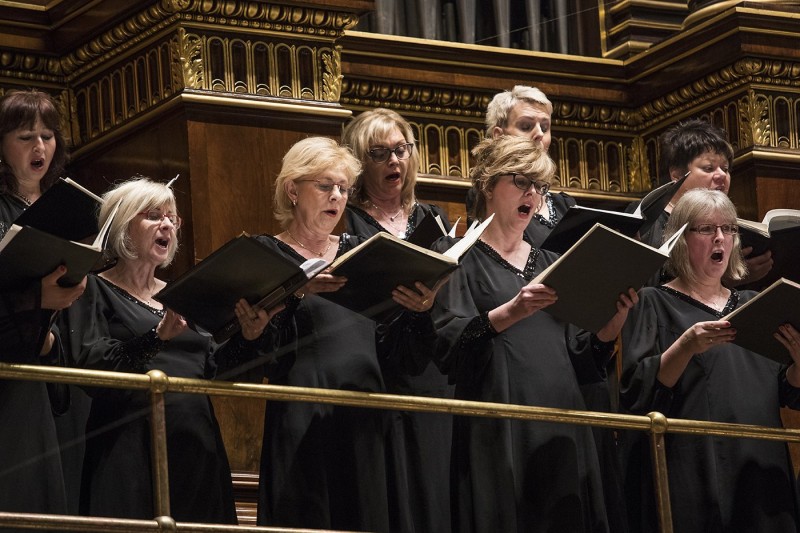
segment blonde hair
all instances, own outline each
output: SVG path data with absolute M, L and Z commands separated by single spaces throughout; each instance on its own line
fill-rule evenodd
M 721 191 L 698 188 L 686 192 L 677 203 L 672 211 L 665 229 L 664 238 L 665 242 L 684 225 L 688 223 L 690 227 L 701 218 L 711 215 L 721 215 L 731 224 L 736 224 L 737 216 L 736 210 L 730 199 Z M 686 231 L 677 240 L 666 263 L 666 269 L 670 274 L 687 282 L 693 284 L 697 282 L 697 278 L 689 261 L 688 245 L 686 241 Z M 747 267 L 741 252 L 741 242 L 740 237 L 737 233 L 733 238 L 733 249 L 723 277 L 734 280 L 741 280 L 747 273 Z
M 156 182 L 147 177 L 136 176 L 114 186 L 103 195 L 104 202 L 99 213 L 99 226 L 103 226 L 110 215 L 113 208 L 119 203 L 119 207 L 109 230 L 108 246 L 115 256 L 129 260 L 133 260 L 138 258 L 137 252 L 130 236 L 130 225 L 139 213 L 164 206 L 177 214 L 176 201 L 173 191 L 163 183 Z M 168 258 L 159 266 L 166 267 L 171 263 L 178 248 L 177 234 L 175 239 L 170 239 Z
M 281 170 L 275 182 L 274 209 L 274 215 L 284 230 L 294 218 L 294 206 L 286 190 L 286 184 L 298 179 L 309 178 L 315 178 L 329 170 L 340 170 L 344 172 L 351 187 L 361 169 L 361 165 L 348 148 L 327 137 L 309 137 L 294 144 L 284 156 Z
M 486 131 L 487 137 L 491 137 L 493 128 L 498 127 L 505 129 L 508 124 L 508 119 L 511 112 L 516 105 L 521 102 L 543 106 L 550 116 L 553 112 L 553 106 L 551 102 L 543 92 L 535 87 L 521 85 L 517 85 L 510 91 L 504 91 L 495 95 L 487 107 L 485 119 Z
M 378 141 L 387 137 L 395 129 L 399 130 L 407 142 L 413 145 L 409 159 L 407 173 L 401 191 L 401 204 L 408 210 L 416 201 L 414 192 L 420 160 L 413 131 L 409 123 L 395 111 L 384 108 L 377 108 L 372 110 L 363 112 L 354 118 L 344 127 L 342 135 L 342 143 L 350 148 L 363 165 L 368 164 L 368 154 L 370 147 Z M 349 199 L 349 203 L 362 204 L 368 200 L 364 185 L 362 172 L 358 176 L 354 185 L 354 194 Z
M 498 181 L 500 176 L 511 174 L 520 174 L 536 180 L 550 183 L 556 171 L 556 164 L 540 146 L 527 138 L 516 136 L 504 135 L 497 138 L 487 138 L 481 141 L 472 151 L 475 161 L 470 176 L 476 195 L 476 200 L 474 210 L 474 219 L 484 219 L 486 215 L 486 194 L 493 190 Z

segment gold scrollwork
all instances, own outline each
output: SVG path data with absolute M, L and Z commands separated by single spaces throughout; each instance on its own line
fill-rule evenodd
M 177 38 L 171 42 L 171 46 L 172 52 L 177 60 L 172 63 L 173 78 L 175 86 L 197 89 L 204 89 L 204 78 L 202 46 L 201 40 L 197 35 L 189 34 L 181 27 L 177 33 Z
M 769 145 L 771 128 L 768 118 L 768 102 L 766 98 L 759 99 L 753 90 L 749 90 L 747 96 L 740 99 L 739 103 L 740 129 L 741 140 L 745 146 L 752 145 Z

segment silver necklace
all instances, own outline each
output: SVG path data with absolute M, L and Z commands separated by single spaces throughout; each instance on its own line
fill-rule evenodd
M 404 208 L 402 204 L 400 208 L 394 215 L 390 215 L 385 211 L 372 202 L 372 200 L 369 200 L 370 206 L 379 212 L 391 222 L 394 223 L 395 219 L 403 212 Z
M 303 249 L 308 251 L 318 256 L 318 257 L 322 257 L 326 255 L 332 246 L 332 242 L 329 238 L 326 248 L 323 252 L 319 252 L 308 247 L 295 238 L 291 232 L 287 229 L 286 231 L 290 238 L 298 245 Z

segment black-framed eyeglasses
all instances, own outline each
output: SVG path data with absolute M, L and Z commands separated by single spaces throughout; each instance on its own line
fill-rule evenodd
M 732 224 L 715 225 L 713 224 L 702 224 L 688 229 L 688 230 L 707 236 L 716 234 L 718 229 L 722 231 L 723 234 L 728 235 L 736 235 L 739 231 L 738 225 Z
M 145 216 L 146 220 L 153 222 L 161 222 L 165 217 L 169 220 L 177 231 L 181 227 L 182 221 L 181 217 L 176 214 L 172 213 L 165 213 L 158 209 L 153 209 L 148 211 L 137 213 Z
M 336 186 L 342 196 L 350 196 L 353 192 L 353 188 L 345 185 L 335 183 L 331 181 L 312 179 L 297 179 L 296 182 L 312 182 L 317 190 L 325 193 L 329 193 L 333 191 Z
M 532 186 L 536 192 L 541 195 L 545 195 L 549 190 L 550 184 L 544 181 L 534 180 L 522 174 L 510 174 L 513 182 L 516 187 L 524 191 L 528 191 Z
M 392 153 L 394 153 L 398 160 L 404 160 L 409 158 L 413 151 L 413 143 L 405 143 L 394 148 L 378 147 L 372 148 L 368 150 L 368 154 L 374 163 L 381 163 L 385 162 L 390 158 Z

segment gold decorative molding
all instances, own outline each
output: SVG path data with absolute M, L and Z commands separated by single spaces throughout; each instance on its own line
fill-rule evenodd
M 748 146 L 770 146 L 770 125 L 767 117 L 768 113 L 769 103 L 766 98 L 759 99 L 753 90 L 749 90 L 746 96 L 739 100 L 740 134 L 740 138 L 743 145 Z
M 172 63 L 174 85 L 195 89 L 199 89 L 203 88 L 204 80 L 204 67 L 202 53 L 202 44 L 200 39 L 196 36 L 188 36 L 183 28 L 180 28 L 175 39 L 171 43 L 172 47 L 171 50 L 174 58 L 178 59 Z
M 321 55 L 324 68 L 322 75 L 322 100 L 330 102 L 338 102 L 341 95 L 341 89 L 343 76 L 341 66 L 341 46 L 336 46 L 329 52 L 323 52 Z
M 346 78 L 342 82 L 341 104 L 359 108 L 389 107 L 401 113 L 408 112 L 441 115 L 482 122 L 485 111 L 495 92 L 479 92 L 462 90 L 455 88 L 441 88 L 400 83 L 396 82 Z
M 176 24 L 191 26 L 202 25 L 220 31 L 254 34 L 264 34 L 299 37 L 307 40 L 332 42 L 343 34 L 346 29 L 354 27 L 359 20 L 356 14 L 341 11 L 240 0 L 161 0 L 59 58 L 7 50 L 0 53 L 0 74 L 19 78 L 21 74 L 25 79 L 56 82 L 63 78 L 73 80 L 149 41 Z
M 663 120 L 665 115 L 675 114 L 687 108 L 694 108 L 732 92 L 747 84 L 755 83 L 781 87 L 800 87 L 800 63 L 787 61 L 749 58 L 737 61 L 733 64 L 708 75 L 692 83 L 644 105 L 639 109 L 643 122 L 648 126 Z
M 643 138 L 638 136 L 631 141 L 631 145 L 627 149 L 627 190 L 634 191 L 644 191 L 651 188 L 651 180 L 649 172 L 649 163 L 646 146 Z

